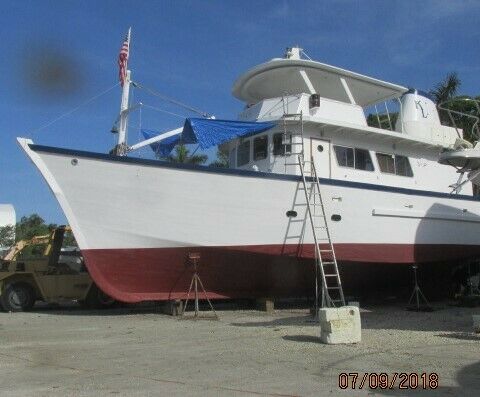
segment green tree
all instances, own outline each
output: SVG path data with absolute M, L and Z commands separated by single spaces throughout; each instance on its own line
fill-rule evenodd
M 63 242 L 62 247 L 74 247 L 74 246 L 78 247 L 78 245 L 73 234 L 74 233 L 70 231 L 70 232 L 65 233 Z
M 31 215 L 22 217 L 20 221 L 15 225 L 0 227 L 0 247 L 10 247 L 20 240 L 31 240 L 33 237 L 38 236 L 48 235 L 58 226 L 55 224 L 46 224 L 42 218 L 37 214 L 33 214 Z M 77 246 L 73 233 L 67 232 L 64 236 L 63 246 Z M 32 249 L 37 249 L 38 253 L 42 251 L 42 246 L 38 252 L 38 247 L 32 247 Z
M 42 235 L 46 235 L 50 233 L 57 225 L 53 224 L 45 224 L 44 220 L 37 214 L 33 214 L 29 216 L 23 216 L 20 221 L 16 225 L 15 229 L 16 241 L 25 240 L 31 239 L 32 237 Z
M 445 78 L 445 79 L 435 85 L 435 86 L 430 92 L 435 101 L 437 105 L 450 99 L 454 98 L 457 94 L 458 90 L 461 85 L 461 82 L 456 72 L 450 72 Z
M 456 72 L 452 72 L 446 75 L 444 80 L 436 84 L 432 90 L 430 90 L 430 94 L 433 98 L 437 106 L 441 105 L 447 101 L 452 100 L 457 94 L 458 90 L 461 85 L 461 82 Z M 449 115 L 445 110 L 439 109 L 439 116 L 442 124 L 452 126 L 452 121 Z M 448 107 L 450 108 L 450 104 Z
M 207 155 L 198 155 L 192 154 L 191 156 L 189 150 L 184 144 L 180 144 L 175 147 L 175 153 L 167 157 L 167 160 L 173 163 L 180 163 L 197 164 L 195 165 L 203 164 L 207 161 L 208 157 Z
M 13 225 L 5 225 L 7 226 L 0 227 L 0 247 L 10 247 L 14 245 L 15 241 L 15 226 Z
M 479 108 L 475 102 L 479 100 L 480 97 L 473 98 L 468 96 L 456 96 L 461 85 L 461 81 L 456 72 L 451 72 L 429 92 L 438 106 L 441 105 L 455 112 L 449 112 L 439 108 L 439 116 L 442 124 L 462 129 L 464 139 L 474 142 L 479 139 L 478 132 L 478 125 L 475 125 L 476 121 L 475 117 L 468 117 L 467 115 L 478 117 L 480 116 Z M 463 114 L 454 113 L 458 112 Z
M 389 121 L 388 116 L 386 113 L 382 113 L 378 115 L 378 119 L 376 114 L 374 114 L 370 113 L 367 117 L 367 125 L 374 127 L 379 128 L 390 130 L 390 125 L 391 123 L 392 130 L 395 129 L 395 125 L 398 117 L 398 112 L 391 112 L 389 113 L 390 119 L 390 123 Z M 380 124 L 379 122 L 380 119 Z
M 478 126 L 476 123 L 477 119 L 475 118 L 480 116 L 479 110 L 474 100 L 478 101 L 480 97 L 474 98 L 466 96 L 460 96 L 448 103 L 448 109 L 459 113 L 450 112 L 450 117 L 446 111 L 440 112 L 444 114 L 444 116 L 442 123 L 450 126 L 459 128 L 463 130 L 463 138 L 473 143 L 475 141 L 479 139 L 478 132 Z M 469 117 L 466 115 L 473 116 L 475 117 Z
M 217 156 L 216 160 L 209 164 L 210 167 L 223 168 L 228 168 L 229 164 L 228 152 L 219 148 L 217 151 Z

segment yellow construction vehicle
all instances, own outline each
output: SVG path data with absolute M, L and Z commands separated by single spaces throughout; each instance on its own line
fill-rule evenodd
M 76 300 L 80 303 L 90 308 L 110 307 L 115 302 L 100 290 L 93 282 L 83 263 L 83 259 L 78 250 L 61 250 L 66 233 L 71 233 L 71 229 L 67 226 L 59 226 L 50 235 L 40 236 L 18 242 L 0 261 L 0 307 L 7 311 L 23 311 L 31 309 L 37 300 L 53 303 L 57 303 L 67 300 Z

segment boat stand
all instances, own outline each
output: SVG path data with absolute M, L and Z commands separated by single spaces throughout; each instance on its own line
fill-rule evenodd
M 434 310 L 430 305 L 428 301 L 418 285 L 417 272 L 418 265 L 412 265 L 412 269 L 414 273 L 414 289 L 408 302 L 406 309 L 412 311 L 420 311 L 429 312 Z M 412 301 L 415 296 L 415 304 L 412 304 Z M 424 304 L 421 303 L 421 300 L 423 300 Z
M 200 278 L 198 274 L 198 262 L 200 259 L 200 253 L 189 253 L 188 257 L 191 262 L 193 266 L 194 271 L 185 302 L 182 313 L 181 314 L 183 318 L 188 318 L 184 316 L 186 311 L 191 291 L 193 287 L 194 299 L 194 314 L 191 318 L 196 320 L 201 318 L 206 319 L 213 319 L 218 320 L 218 316 L 215 311 L 211 302 L 208 298 L 206 291 Z M 199 285 L 202 290 L 209 305 L 213 313 L 213 316 L 200 316 L 199 303 L 199 293 L 198 289 Z

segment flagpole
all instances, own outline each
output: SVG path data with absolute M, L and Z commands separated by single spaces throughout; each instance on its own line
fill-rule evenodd
M 131 78 L 131 72 L 128 68 L 128 58 L 127 56 L 126 65 L 126 74 L 124 82 L 122 89 L 122 94 L 120 112 L 120 117 L 118 133 L 118 140 L 116 150 L 116 155 L 125 155 L 126 153 L 127 145 L 126 141 L 127 137 L 128 117 L 128 109 L 129 97 Z M 128 31 L 127 39 L 128 47 L 128 51 L 130 52 L 131 26 Z

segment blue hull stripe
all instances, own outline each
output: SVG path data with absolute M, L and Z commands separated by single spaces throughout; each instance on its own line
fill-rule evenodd
M 297 175 L 292 175 L 260 172 L 254 171 L 223 168 L 177 163 L 171 163 L 166 161 L 125 157 L 93 152 L 74 150 L 33 144 L 29 144 L 30 149 L 36 152 L 40 152 L 78 157 L 131 164 L 139 164 L 147 166 L 194 171 L 200 172 L 258 178 L 294 181 L 301 181 L 301 176 Z M 480 201 L 480 197 L 474 197 L 466 195 L 455 195 L 447 193 L 412 189 L 389 186 L 324 178 L 320 178 L 321 184 L 326 185 L 368 190 L 382 191 L 417 196 L 435 197 L 448 199 L 474 201 Z M 307 176 L 308 182 L 314 179 Z

